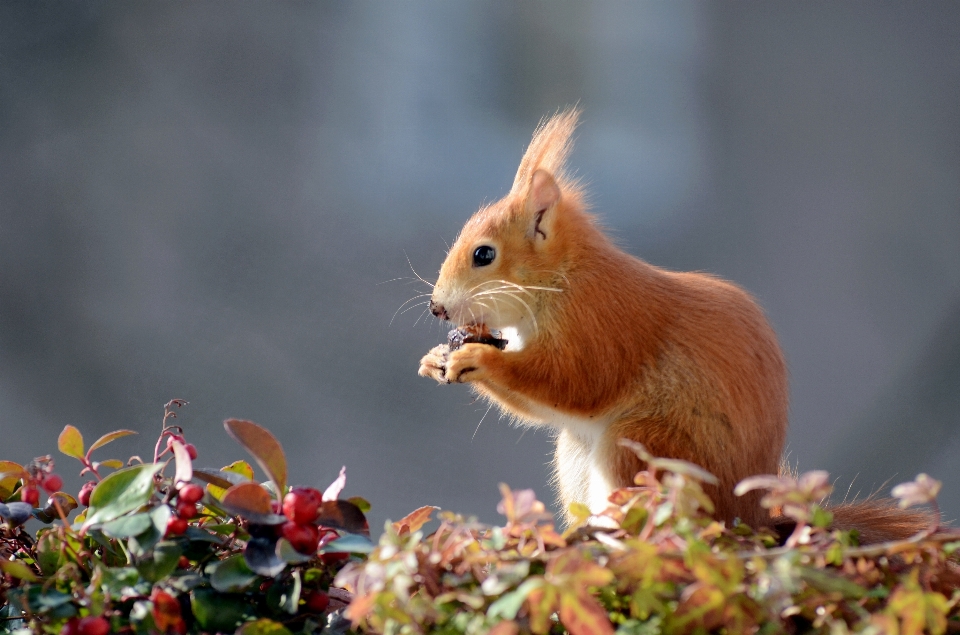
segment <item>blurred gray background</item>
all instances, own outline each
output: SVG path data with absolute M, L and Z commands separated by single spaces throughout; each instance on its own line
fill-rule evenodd
M 485 410 L 463 386 L 441 387 L 416 375 L 418 360 L 446 331 L 416 309 L 390 320 L 398 306 L 426 286 L 395 278 L 436 275 L 447 245 L 474 209 L 505 194 L 538 118 L 575 102 L 585 110 L 572 165 L 588 182 L 595 208 L 625 248 L 662 267 L 712 271 L 748 287 L 765 307 L 783 342 L 792 375 L 791 457 L 803 469 L 824 468 L 862 492 L 927 471 L 945 481 L 942 502 L 949 518 L 960 517 L 960 150 L 960 3 L 558 3 L 554 2 L 66 3 L 4 2 L 0 12 L 0 458 L 23 461 L 51 450 L 64 424 L 78 425 L 88 439 L 122 426 L 143 432 L 98 452 L 101 458 L 151 452 L 165 401 L 176 396 L 190 401 L 180 418 L 204 465 L 218 467 L 244 455 L 221 429 L 224 417 L 249 418 L 270 428 L 287 448 L 293 482 L 325 487 L 346 464 L 349 494 L 370 498 L 374 526 L 427 503 L 496 520 L 497 483 L 533 488 L 548 500 L 549 435 L 513 428 Z M 61 472 L 76 486 L 74 461 L 60 457 Z

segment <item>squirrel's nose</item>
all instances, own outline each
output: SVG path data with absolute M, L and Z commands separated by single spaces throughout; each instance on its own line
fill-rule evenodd
M 437 317 L 443 320 L 447 320 L 448 318 L 445 309 L 442 305 L 431 299 L 429 304 L 429 308 L 432 314 Z

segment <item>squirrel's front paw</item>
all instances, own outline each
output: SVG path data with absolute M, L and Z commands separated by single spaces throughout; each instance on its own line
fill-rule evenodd
M 458 349 L 449 353 L 446 362 L 445 378 L 449 382 L 463 383 L 481 380 L 486 376 L 488 356 L 492 354 L 500 354 L 499 350 L 487 344 L 473 343 L 468 343 L 463 345 Z
M 418 374 L 421 376 L 430 377 L 441 383 L 451 383 L 445 376 L 450 351 L 450 347 L 446 344 L 436 346 L 432 349 L 421 359 Z

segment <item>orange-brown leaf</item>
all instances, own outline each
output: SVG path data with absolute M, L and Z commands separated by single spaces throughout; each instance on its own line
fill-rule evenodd
M 228 489 L 221 500 L 222 507 L 230 513 L 249 518 L 272 514 L 271 499 L 270 495 L 264 487 L 256 483 L 241 483 Z
M 230 435 L 253 456 L 257 463 L 261 467 L 277 489 L 278 495 L 282 498 L 286 491 L 287 466 L 285 457 L 281 445 L 271 433 L 253 422 L 235 419 L 228 419 L 223 424 Z
M 393 528 L 398 534 L 402 536 L 418 530 L 429 521 L 433 511 L 440 508 L 433 506 L 424 506 L 412 512 L 400 520 L 393 523 Z
M 572 635 L 613 635 L 614 630 L 605 610 L 595 599 L 584 591 L 579 593 L 571 592 L 565 592 L 561 594 L 559 615 L 561 623 L 569 630 Z

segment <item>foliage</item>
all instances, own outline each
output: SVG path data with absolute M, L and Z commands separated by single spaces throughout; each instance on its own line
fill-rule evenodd
M 831 514 L 823 502 L 831 488 L 826 473 L 812 472 L 794 477 L 757 476 L 742 482 L 737 491 L 765 490 L 764 504 L 780 512 L 787 528 L 755 530 L 742 524 L 729 528 L 711 519 L 712 504 L 701 486 L 714 478 L 693 464 L 650 456 L 640 445 L 627 443 L 646 463 L 634 486 L 615 491 L 605 512 L 595 515 L 581 504 L 570 507 L 571 525 L 560 532 L 533 493 L 501 486 L 504 526 L 488 526 L 446 511 L 439 514 L 439 528 L 426 535 L 436 508 L 423 507 L 385 528 L 378 544 L 370 542 L 363 499 L 340 500 L 345 471 L 324 491 L 287 486 L 287 466 L 280 444 L 268 431 L 248 421 L 227 420 L 226 431 L 253 456 L 268 482 L 257 483 L 252 465 L 240 460 L 217 471 L 193 467 L 198 453 L 172 421 L 182 401 L 168 403 L 152 461 L 93 460 L 92 452 L 133 431 L 114 431 L 86 447 L 81 432 L 68 425 L 58 439 L 60 452 L 77 460 L 93 480 L 75 497 L 63 491 L 51 457 L 41 457 L 24 466 L 0 460 L 0 633 L 60 633 L 64 635 L 231 632 L 249 635 L 362 632 L 387 633 L 637 635 L 660 633 L 942 633 L 960 630 L 960 572 L 953 554 L 960 549 L 960 534 L 932 526 L 906 541 L 860 546 L 855 531 L 830 530 Z M 893 489 L 901 505 L 935 504 L 941 483 L 924 475 Z M 52 492 L 41 507 L 39 489 Z
M 297 632 L 343 632 L 350 626 L 340 615 L 348 597 L 329 588 L 338 570 L 349 560 L 373 548 L 363 511 L 369 506 L 362 499 L 338 500 L 345 481 L 344 471 L 327 491 L 316 495 L 306 507 L 310 517 L 295 524 L 280 512 L 286 485 L 286 461 L 279 443 L 270 433 L 250 421 L 226 420 L 226 431 L 250 453 L 270 481 L 257 484 L 252 466 L 240 460 L 220 470 L 194 468 L 197 449 L 186 441 L 182 427 L 171 424 L 182 401 L 168 402 L 152 462 L 93 459 L 92 452 L 134 431 L 121 430 L 105 435 L 86 448 L 80 431 L 68 425 L 59 437 L 58 450 L 82 463 L 81 474 L 93 477 L 76 498 L 64 492 L 52 492 L 47 502 L 39 508 L 38 489 L 63 486 L 51 457 L 40 457 L 24 467 L 11 461 L 0 461 L 0 598 L 0 632 L 94 635 L 107 632 L 145 633 L 230 632 L 281 635 Z M 299 552 L 285 537 L 290 529 L 312 540 Z M 34 534 L 27 530 L 30 518 L 44 524 Z M 89 505 L 70 521 L 69 513 L 82 506 Z
M 432 508 L 419 510 L 401 522 L 389 525 L 369 559 L 349 564 L 334 581 L 357 593 L 347 613 L 357 627 L 385 633 L 494 633 L 498 635 L 569 633 L 581 635 L 676 633 L 942 633 L 960 628 L 958 573 L 950 555 L 960 546 L 957 535 L 932 527 L 907 541 L 859 547 L 855 532 L 828 531 L 830 519 L 821 502 L 831 489 L 824 472 L 807 473 L 798 478 L 760 477 L 746 481 L 741 490 L 766 489 L 765 505 L 778 507 L 795 525 L 785 545 L 771 530 L 756 531 L 742 524 L 728 529 L 710 518 L 711 504 L 700 485 L 713 479 L 694 465 L 648 456 L 641 446 L 631 445 L 647 463 L 647 470 L 637 475 L 636 487 L 620 489 L 611 496 L 609 509 L 597 516 L 578 504 L 570 510 L 577 520 L 561 535 L 530 490 L 512 492 L 504 485 L 500 511 L 508 518 L 504 527 L 488 527 L 450 513 L 440 514 L 440 528 L 427 537 L 421 529 Z M 895 490 L 904 504 L 931 502 L 940 484 L 923 475 Z

